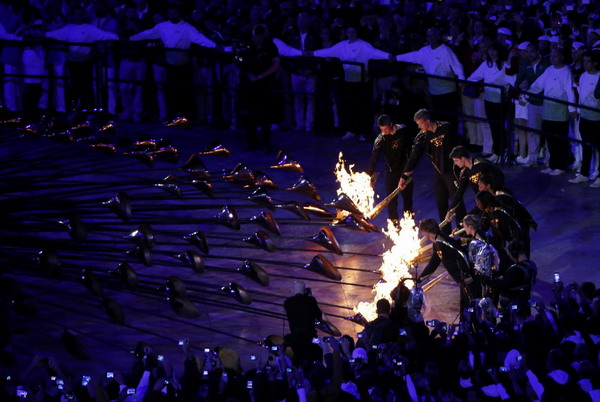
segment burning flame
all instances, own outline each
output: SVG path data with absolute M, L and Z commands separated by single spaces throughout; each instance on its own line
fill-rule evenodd
M 346 170 L 345 162 L 343 159 L 343 154 L 341 151 L 334 172 L 336 176 L 336 181 L 340 183 L 340 187 L 337 191 L 337 195 L 344 193 L 353 201 L 361 212 L 367 216 L 369 212 L 373 209 L 375 202 L 375 195 L 373 187 L 371 185 L 371 177 L 365 172 L 353 172 L 352 170 L 355 165 L 349 165 L 348 170 Z
M 415 224 L 412 214 L 406 212 L 400 222 L 400 229 L 398 230 L 389 218 L 387 224 L 387 228 L 382 231 L 393 242 L 393 246 L 383 254 L 383 260 L 379 270 L 382 275 L 382 279 L 373 286 L 374 302 L 361 302 L 354 309 L 355 313 L 361 313 L 369 322 L 377 318 L 376 307 L 376 301 L 383 298 L 393 303 L 390 294 L 403 278 L 411 277 L 410 270 L 411 264 L 419 256 L 420 242 L 418 235 L 418 230 Z M 409 288 L 413 286 L 410 280 L 404 284 Z

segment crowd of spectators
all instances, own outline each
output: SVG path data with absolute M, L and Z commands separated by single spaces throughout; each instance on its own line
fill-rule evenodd
M 272 335 L 264 344 L 267 351 L 256 350 L 256 354 L 242 355 L 231 349 L 190 344 L 188 338 L 180 341 L 182 356 L 171 361 L 141 341 L 132 351 L 132 368 L 130 372 L 72 373 L 53 357 L 36 356 L 25 372 L 2 378 L 1 400 L 93 400 L 100 401 L 119 400 L 134 401 L 171 400 L 194 401 L 278 401 L 282 400 L 317 401 L 382 401 L 387 400 L 434 401 L 483 400 L 598 401 L 600 397 L 600 293 L 592 282 L 565 286 L 559 280 L 553 288 L 554 299 L 547 305 L 540 300 L 530 301 L 531 309 L 509 308 L 498 314 L 483 303 L 475 303 L 464 311 L 463 318 L 457 325 L 433 320 L 424 322 L 420 314 L 407 314 L 406 303 L 397 303 L 393 310 L 384 298 L 377 303 L 378 318 L 368 324 L 355 340 L 349 335 L 316 337 L 300 352 L 281 338 Z
M 600 12 L 597 1 L 577 0 L 562 1 L 460 0 L 435 1 L 397 0 L 364 1 L 328 0 L 194 1 L 110 0 L 4 0 L 0 2 L 0 39 L 12 40 L 48 38 L 65 42 L 95 43 L 99 46 L 33 46 L 41 43 L 28 41 L 26 47 L 3 45 L 1 60 L 4 64 L 3 103 L 9 111 L 41 109 L 62 112 L 101 106 L 125 120 L 168 119 L 182 113 L 197 122 L 242 128 L 249 124 L 267 133 L 271 126 L 304 131 L 322 130 L 346 137 L 372 138 L 375 114 L 390 114 L 395 121 L 410 123 L 414 111 L 429 106 L 440 120 L 449 121 L 477 151 L 494 162 L 516 157 L 517 164 L 542 168 L 545 173 L 558 175 L 570 170 L 582 173 L 571 180 L 577 184 L 597 179 L 597 136 L 593 135 L 600 119 L 597 85 L 600 38 Z M 261 50 L 255 59 L 244 52 L 256 45 L 253 30 L 260 25 L 278 52 Z M 252 92 L 257 88 L 277 99 L 260 95 L 260 102 L 247 102 L 244 90 Z M 35 75 L 62 77 L 66 73 L 70 80 L 40 78 Z M 249 67 L 246 63 L 264 65 L 264 71 Z M 570 142 L 568 136 L 586 143 Z M 415 71 L 439 77 L 417 75 Z

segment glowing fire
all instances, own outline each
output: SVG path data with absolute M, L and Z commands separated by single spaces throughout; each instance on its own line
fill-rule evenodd
M 353 172 L 354 164 L 350 165 L 346 171 L 345 161 L 342 159 L 344 153 L 340 152 L 337 164 L 334 172 L 336 176 L 336 181 L 340 183 L 340 187 L 337 191 L 337 195 L 344 193 L 353 201 L 361 212 L 366 215 L 371 211 L 375 203 L 375 195 L 373 187 L 371 185 L 371 177 L 365 172 Z
M 419 256 L 420 242 L 418 236 L 418 230 L 415 225 L 412 214 L 406 212 L 400 222 L 400 231 L 395 227 L 391 220 L 387 221 L 388 227 L 382 231 L 393 242 L 393 246 L 383 254 L 383 260 L 379 270 L 382 275 L 382 280 L 373 286 L 374 302 L 361 302 L 358 306 L 354 308 L 355 313 L 361 313 L 369 322 L 377 318 L 376 307 L 376 301 L 380 299 L 384 298 L 392 302 L 390 294 L 393 289 L 398 285 L 401 279 L 411 277 L 410 271 L 411 263 Z M 407 280 L 404 285 L 410 288 L 413 281 Z

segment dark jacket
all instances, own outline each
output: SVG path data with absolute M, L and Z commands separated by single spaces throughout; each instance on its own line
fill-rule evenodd
M 455 132 L 451 131 L 451 125 L 447 122 L 435 122 L 439 125 L 435 133 L 430 131 L 423 132 L 419 132 L 416 137 L 409 159 L 403 172 L 413 172 L 416 168 L 423 154 L 427 154 L 431 160 L 435 170 L 440 174 L 452 173 L 453 162 L 449 156 L 452 149 L 459 144 L 458 138 Z
M 366 172 L 370 175 L 374 173 L 378 159 L 381 153 L 385 156 L 385 160 L 388 173 L 393 172 L 401 172 L 408 160 L 413 142 L 413 137 L 407 129 L 405 125 L 396 125 L 396 133 L 387 135 L 379 134 L 375 139 L 368 167 Z
M 471 276 L 471 267 L 467 256 L 461 246 L 460 242 L 443 233 L 437 235 L 433 245 L 433 253 L 427 266 L 420 275 L 422 279 L 434 273 L 441 263 L 445 266 L 450 275 L 456 283 L 462 283 L 463 279 Z
M 291 333 L 306 337 L 312 337 L 316 336 L 316 331 L 314 326 L 315 320 L 319 320 L 322 318 L 322 314 L 314 297 L 300 294 L 297 294 L 285 300 L 284 306 L 288 320 Z
M 466 167 L 460 170 L 459 174 L 455 174 L 458 168 L 454 167 L 455 175 L 457 178 L 457 189 L 450 203 L 450 209 L 456 207 L 462 200 L 467 188 L 470 186 L 476 195 L 479 191 L 478 185 L 479 179 L 482 175 L 491 175 L 500 186 L 503 186 L 504 182 L 504 174 L 498 167 L 486 160 L 481 158 L 475 158 L 473 161 L 473 165 L 470 169 Z

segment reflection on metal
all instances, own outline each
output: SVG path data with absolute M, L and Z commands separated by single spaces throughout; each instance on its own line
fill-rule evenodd
M 277 186 L 275 182 L 267 175 L 263 172 L 258 170 L 254 172 L 255 175 L 254 186 L 256 186 L 264 188 L 277 188 Z
M 243 287 L 235 282 L 231 282 L 226 286 L 221 288 L 221 291 L 228 293 L 232 297 L 237 301 L 242 304 L 248 305 L 252 303 L 251 297 Z
M 103 125 L 98 128 L 97 132 L 103 134 L 113 134 L 117 131 L 117 126 L 115 122 L 113 121 L 108 121 Z
M 336 209 L 340 209 L 351 213 L 359 216 L 363 215 L 354 202 L 345 194 L 341 193 L 331 202 L 324 205 L 335 207 Z
M 138 245 L 143 245 L 149 248 L 153 248 L 156 244 L 155 240 L 155 236 L 152 227 L 148 224 L 141 224 L 138 229 L 133 231 L 128 235 L 124 237 L 124 238 L 133 242 Z
M 134 151 L 130 152 L 125 152 L 124 155 L 132 156 L 141 162 L 145 165 L 149 167 L 153 167 L 154 165 L 154 157 L 146 152 L 147 151 Z
M 368 323 L 368 321 L 366 319 L 361 313 L 358 313 L 350 317 L 346 317 L 345 319 L 347 320 L 355 323 L 362 326 L 366 326 Z
M 177 148 L 170 146 L 159 148 L 159 149 L 150 153 L 154 157 L 159 160 L 166 162 L 175 164 L 179 161 Z
M 328 320 L 324 318 L 321 320 L 315 320 L 315 328 L 324 332 L 332 336 L 338 337 L 342 335 L 339 329 L 332 323 Z
M 248 196 L 247 199 L 261 205 L 263 205 L 271 209 L 275 209 L 275 206 L 272 199 L 268 193 L 263 187 L 259 187 Z
M 242 239 L 242 241 L 250 243 L 255 245 L 269 252 L 273 252 L 277 249 L 275 245 L 267 233 L 261 230 L 254 232 L 251 236 Z
M 103 288 L 91 269 L 84 267 L 81 279 L 85 287 L 95 296 L 99 297 L 103 297 L 104 293 Z
M 177 116 L 177 117 L 171 120 L 167 121 L 163 123 L 163 126 L 167 127 L 176 128 L 187 128 L 191 127 L 191 123 L 187 117 L 183 116 Z
M 195 272 L 199 273 L 203 273 L 204 271 L 205 264 L 202 256 L 196 252 L 191 250 L 189 250 L 182 253 L 175 255 L 176 258 L 185 263 L 192 268 Z
M 305 211 L 313 214 L 319 217 L 326 218 L 334 218 L 334 216 L 331 212 L 319 205 L 314 204 L 310 203 L 305 203 L 301 206 Z
M 206 171 L 207 169 L 204 163 L 200 157 L 200 156 L 196 154 L 192 154 L 188 159 L 179 169 L 179 170 L 183 170 L 188 172 L 193 173 L 200 171 Z
M 209 248 L 206 236 L 203 231 L 197 231 L 183 236 L 183 239 L 187 241 L 199 249 L 203 254 L 209 254 Z
M 339 281 L 343 278 L 335 266 L 321 254 L 317 254 L 311 261 L 309 264 L 305 264 L 304 268 L 308 270 L 333 280 Z
M 87 240 L 87 229 L 84 225 L 81 219 L 77 216 L 73 216 L 68 220 L 58 221 L 58 223 L 64 226 L 67 230 L 72 239 L 79 242 Z
M 147 266 L 151 266 L 152 264 L 152 260 L 150 250 L 148 246 L 146 245 L 141 245 L 136 248 L 137 249 L 127 251 L 126 253 L 127 255 L 135 258 Z
M 123 282 L 132 290 L 136 290 L 139 282 L 137 274 L 129 264 L 125 262 L 120 263 L 116 269 L 109 272 L 116 278 Z
M 244 164 L 238 163 L 235 167 L 230 173 L 229 175 L 225 175 L 224 179 L 233 183 L 245 185 L 253 185 L 256 177 L 254 172 Z
M 116 146 L 112 144 L 103 142 L 97 142 L 99 143 L 91 144 L 90 146 L 91 148 L 102 151 L 103 152 L 108 155 L 112 155 L 116 154 Z
M 263 268 L 257 264 L 248 260 L 247 259 L 237 271 L 238 272 L 246 276 L 262 286 L 268 286 L 270 281 L 269 276 Z
M 298 172 L 302 174 L 304 171 L 300 164 L 296 161 L 290 158 L 289 155 L 282 150 L 279 150 L 275 164 L 270 166 L 270 168 L 275 169 L 289 170 Z
M 321 201 L 321 197 L 319 195 L 315 185 L 307 178 L 303 176 L 301 176 L 292 187 L 285 189 L 289 191 L 293 191 L 314 199 L 317 201 Z
M 228 157 L 232 154 L 231 153 L 224 145 L 218 142 L 213 142 L 210 146 L 200 153 L 202 155 L 208 155 L 221 156 Z
M 308 238 L 308 240 L 320 245 L 325 248 L 339 255 L 343 255 L 343 252 L 332 231 L 327 227 L 321 227 L 320 230 L 313 235 Z
M 362 217 L 351 214 L 339 221 L 333 224 L 334 227 L 341 227 L 346 228 L 357 231 L 366 232 L 376 232 L 378 231 L 377 227 Z
M 261 211 L 260 213 L 254 216 L 249 219 L 250 222 L 261 226 L 271 232 L 277 235 L 281 235 L 280 229 L 278 224 L 273 216 L 270 212 L 265 211 Z
M 182 199 L 183 197 L 182 191 L 179 185 L 178 184 L 166 183 L 157 183 L 153 186 L 159 188 L 172 195 L 178 198 L 178 199 Z
M 280 204 L 275 205 L 276 208 L 279 208 L 284 209 L 293 213 L 300 217 L 304 220 L 306 221 L 310 221 L 311 219 L 310 218 L 301 205 L 296 201 L 290 201 L 292 202 L 288 202 Z
M 105 205 L 120 218 L 125 222 L 129 221 L 131 217 L 131 206 L 129 197 L 127 192 L 119 191 L 116 196 L 107 201 L 102 203 L 102 205 Z
M 240 230 L 241 226 L 237 214 L 233 208 L 229 206 L 224 206 L 220 213 L 214 217 L 217 223 L 221 224 L 229 228 L 236 230 Z

